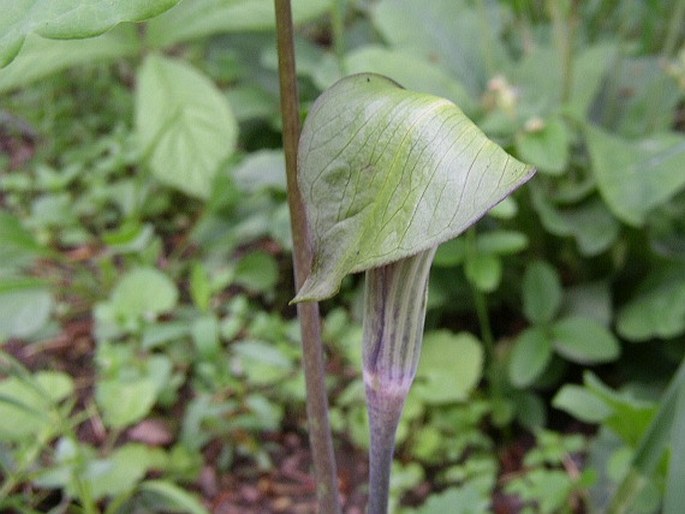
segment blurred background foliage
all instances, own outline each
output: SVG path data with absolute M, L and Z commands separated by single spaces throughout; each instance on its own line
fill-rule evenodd
M 314 490 L 306 483 L 290 495 L 263 488 L 251 497 L 238 485 L 278 476 L 294 446 L 304 453 L 306 426 L 298 328 L 292 307 L 291 246 L 281 143 L 273 7 L 271 0 L 154 1 L 156 11 L 126 11 L 78 17 L 84 27 L 60 26 L 59 11 L 34 9 L 0 25 L 0 99 L 0 510 L 19 513 L 218 512 L 310 512 Z M 320 92 L 344 75 L 368 70 L 386 75 L 408 88 L 454 100 L 494 141 L 539 170 L 536 178 L 460 237 L 440 247 L 431 274 L 426 340 L 418 375 L 400 427 L 393 482 L 393 513 L 494 512 L 677 512 L 683 500 L 685 412 L 685 5 L 682 0 L 432 0 L 294 0 L 297 60 L 303 115 Z M 341 460 L 346 512 L 363 504 L 367 421 L 359 370 L 361 281 L 349 276 L 339 296 L 323 305 L 332 425 Z

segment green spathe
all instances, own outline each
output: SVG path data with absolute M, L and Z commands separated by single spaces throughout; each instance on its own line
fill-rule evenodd
M 299 181 L 312 234 L 314 256 L 312 272 L 294 301 L 320 300 L 333 296 L 338 290 L 345 275 L 384 265 L 435 246 L 456 236 L 480 218 L 492 207 L 532 176 L 535 169 L 514 159 L 488 138 L 451 102 L 434 96 L 407 91 L 391 80 L 380 75 L 364 73 L 343 78 L 320 96 L 313 106 L 303 128 L 299 149 Z

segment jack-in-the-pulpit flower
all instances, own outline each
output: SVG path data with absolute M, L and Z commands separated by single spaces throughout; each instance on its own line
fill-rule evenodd
M 363 365 L 371 432 L 370 459 L 369 514 L 384 514 L 387 510 L 389 477 L 397 425 L 418 364 L 424 325 L 428 277 L 432 259 L 438 244 L 457 236 L 533 175 L 535 169 L 514 159 L 488 138 L 451 102 L 429 95 L 407 91 L 388 78 L 373 74 L 359 74 L 341 79 L 316 100 L 304 125 L 299 146 L 298 183 L 304 199 L 314 256 L 311 273 L 293 301 L 317 301 L 335 295 L 345 274 L 366 271 Z

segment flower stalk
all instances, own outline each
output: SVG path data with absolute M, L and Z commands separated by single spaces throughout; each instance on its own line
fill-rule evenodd
M 429 271 L 437 246 L 417 254 L 366 272 L 363 338 L 363 371 L 370 425 L 370 445 L 369 456 L 370 468 L 368 514 L 386 514 L 388 506 L 390 473 L 393 459 L 395 437 L 404 404 L 415 376 L 419 360 L 425 319 Z

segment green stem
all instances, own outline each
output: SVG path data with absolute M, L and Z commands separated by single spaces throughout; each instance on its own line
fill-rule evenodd
M 334 0 L 331 7 L 331 18 L 332 40 L 333 48 L 341 75 L 343 77 L 346 73 L 344 55 L 345 57 L 345 40 L 344 36 L 345 28 L 345 20 L 347 4 L 347 0 Z
M 676 406 L 680 389 L 685 382 L 685 360 L 684 358 L 659 403 L 659 409 L 642 437 L 634 455 L 630 470 L 619 486 L 607 510 L 607 514 L 625 514 L 632 505 L 657 468 L 670 441 Z
M 668 27 L 662 50 L 662 56 L 666 58 L 670 58 L 674 51 L 675 51 L 679 35 L 685 22 L 685 0 L 678 1 L 674 10 L 671 15 L 670 23 Z
M 390 475 L 393 457 L 395 436 L 405 401 L 416 372 L 422 343 L 425 318 L 429 271 L 437 246 L 415 255 L 366 272 L 363 339 L 363 369 L 371 434 L 369 456 L 369 491 L 368 514 L 386 514 L 388 508 Z
M 495 357 L 494 352 L 495 343 L 490 321 L 486 295 L 475 285 L 471 283 L 471 287 L 477 316 L 486 353 L 486 360 L 490 363 L 494 362 Z M 468 259 L 478 259 L 477 240 L 477 233 L 475 227 L 470 227 L 465 234 L 466 253 Z
M 303 350 L 303 364 L 307 395 L 307 413 L 309 424 L 309 437 L 317 489 L 319 512 L 329 514 L 340 514 L 341 510 L 338 495 L 337 473 L 328 413 L 319 308 L 316 302 L 298 303 L 297 310 L 301 330 Z M 300 131 L 299 106 L 293 37 L 292 11 L 289 0 L 275 0 L 281 105 L 283 124 L 283 142 L 286 164 L 288 198 L 293 238 L 293 261 L 296 291 L 300 288 L 311 268 L 311 243 L 302 199 L 297 179 L 297 149 Z
M 564 104 L 570 99 L 572 86 L 573 74 L 572 63 L 573 65 L 573 47 L 572 42 L 575 23 L 574 4 L 568 1 L 548 0 L 547 6 L 553 25 L 555 43 L 559 53 L 562 70 L 562 81 L 561 100 Z

